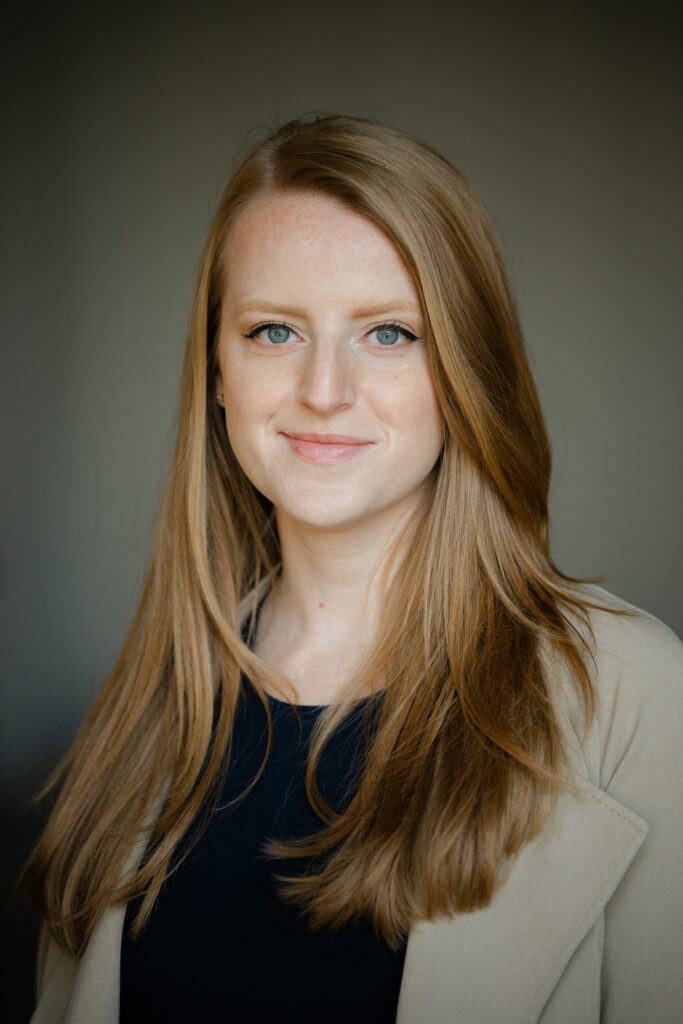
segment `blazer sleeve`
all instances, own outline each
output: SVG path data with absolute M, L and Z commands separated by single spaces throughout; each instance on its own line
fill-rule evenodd
M 598 636 L 597 679 L 601 788 L 637 813 L 648 825 L 650 831 L 605 910 L 602 1024 L 681 1024 L 683 1008 L 683 644 L 665 625 L 643 612 L 633 619 L 611 616 L 602 639 Z
M 51 935 L 47 926 L 43 923 L 38 944 L 36 972 L 36 985 L 37 1005 L 29 1024 L 61 1024 L 65 1016 L 67 1007 L 73 990 L 77 971 L 77 964 L 62 951 Z

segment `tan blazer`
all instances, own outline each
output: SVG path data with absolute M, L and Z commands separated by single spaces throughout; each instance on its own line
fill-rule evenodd
M 594 680 L 598 695 L 597 715 L 587 736 L 582 738 L 580 711 L 570 691 L 561 684 L 558 694 L 571 771 L 580 784 L 581 796 L 563 794 L 543 834 L 523 850 L 489 908 L 416 926 L 409 936 L 396 1024 L 682 1024 L 683 1015 L 683 645 L 664 625 L 645 613 L 626 619 L 595 611 L 591 617 L 596 639 Z M 105 912 L 79 965 L 63 955 L 49 938 L 42 941 L 39 959 L 39 1003 L 30 1024 L 118 1024 L 120 945 L 125 908 Z M 631 607 L 593 586 L 593 596 L 616 607 Z

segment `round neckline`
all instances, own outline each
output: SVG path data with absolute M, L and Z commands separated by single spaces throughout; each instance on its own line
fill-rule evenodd
M 284 707 L 293 708 L 300 712 L 310 712 L 315 711 L 320 712 L 331 705 L 325 704 L 295 704 L 289 701 L 281 699 L 264 690 L 264 692 L 270 703 L 280 707 Z

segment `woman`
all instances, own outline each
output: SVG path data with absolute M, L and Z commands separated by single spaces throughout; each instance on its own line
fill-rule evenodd
M 45 918 L 35 1021 L 238 1020 L 461 1022 L 468 1024 L 674 1021 L 681 1005 L 680 857 L 683 819 L 674 788 L 681 771 L 681 644 L 657 620 L 559 572 L 548 552 L 549 447 L 514 311 L 488 219 L 465 180 L 435 151 L 393 130 L 349 117 L 287 123 L 249 155 L 226 188 L 201 265 L 186 355 L 178 440 L 141 604 L 118 663 L 60 772 L 60 795 L 28 870 Z

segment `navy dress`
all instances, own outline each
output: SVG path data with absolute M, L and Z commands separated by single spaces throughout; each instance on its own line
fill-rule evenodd
M 122 946 L 120 1024 L 267 1021 L 302 1024 L 383 1024 L 395 1021 L 405 948 L 394 951 L 367 926 L 347 926 L 338 931 L 309 931 L 303 918 L 277 896 L 275 874 L 303 871 L 306 863 L 268 858 L 261 851 L 266 838 L 289 839 L 309 835 L 322 827 L 305 793 L 305 767 L 311 733 L 321 707 L 299 705 L 300 720 L 289 705 L 269 697 L 273 724 L 273 744 L 267 764 L 256 785 L 239 804 L 229 805 L 256 773 L 266 748 L 266 721 L 263 706 L 245 679 L 233 739 L 233 755 L 218 807 L 197 844 L 163 886 L 150 919 L 138 939 L 132 940 L 129 927 L 137 904 L 128 906 Z M 332 738 L 321 759 L 318 780 L 322 795 L 337 809 L 351 796 L 364 751 L 363 715 L 360 710 Z

